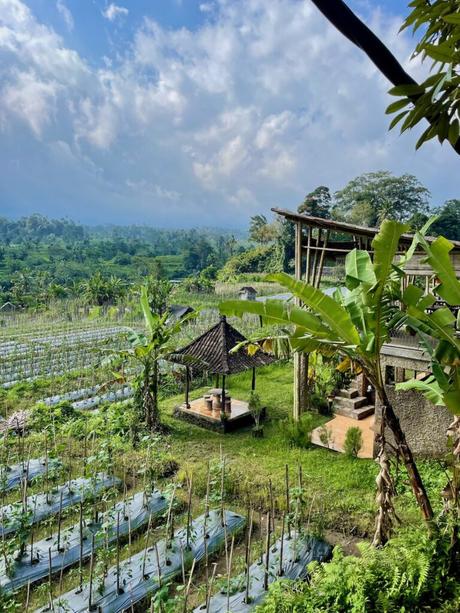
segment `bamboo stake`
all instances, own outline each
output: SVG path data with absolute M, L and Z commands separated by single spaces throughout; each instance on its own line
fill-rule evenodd
M 117 519 L 116 542 L 116 582 L 117 594 L 121 594 L 120 583 L 120 513 L 118 510 L 117 515 Z
M 190 571 L 188 583 L 185 591 L 183 613 L 187 613 L 187 603 L 191 587 L 191 584 L 194 571 L 196 563 L 196 559 L 194 557 Z
M 285 514 L 283 514 L 282 521 L 282 528 L 280 546 L 280 554 L 279 563 L 278 576 L 283 576 L 284 572 L 283 565 L 284 543 L 285 527 Z
M 95 537 L 93 533 L 92 536 L 91 552 L 90 567 L 89 590 L 88 603 L 88 607 L 89 611 L 93 611 L 92 598 L 93 583 L 94 561 Z
M 288 539 L 292 538 L 291 537 L 291 532 L 290 509 L 290 504 L 289 481 L 289 472 L 288 465 L 286 465 L 285 470 L 286 493 L 286 509 L 287 519 L 288 535 Z
M 81 499 L 79 507 L 79 548 L 80 546 L 79 555 L 79 592 L 83 591 L 83 502 Z
M 244 603 L 249 605 L 250 603 L 249 599 L 250 581 L 250 576 L 251 554 L 251 541 L 253 525 L 253 512 L 251 508 L 248 533 L 245 561 L 246 583 Z
M 61 488 L 60 496 L 60 500 L 58 516 L 58 523 L 57 544 L 57 549 L 59 553 L 61 550 L 61 543 L 60 545 L 61 537 L 62 512 L 63 490 Z
M 217 565 L 217 563 L 213 563 L 213 570 L 210 583 L 209 590 L 206 597 L 206 613 L 209 613 L 210 609 L 209 610 L 211 596 L 212 592 L 212 588 L 215 577 Z
M 188 485 L 188 497 L 187 520 L 187 525 L 186 544 L 187 550 L 190 550 L 190 538 L 191 524 L 192 502 L 192 491 L 193 475 L 191 475 Z
M 267 526 L 265 556 L 265 561 L 264 584 L 264 590 L 266 591 L 268 590 L 269 570 L 270 548 L 271 527 L 271 523 L 270 510 L 267 515 Z
M 234 546 L 235 538 L 233 535 L 232 538 L 230 551 L 229 566 L 227 576 L 227 613 L 230 611 L 230 590 L 231 572 L 233 557 Z
M 148 545 L 151 528 L 152 519 L 152 515 L 150 513 L 149 518 L 147 532 L 146 531 L 145 546 L 143 559 L 142 570 L 142 575 L 144 579 L 148 578 L 146 575 L 145 571 L 147 554 L 148 550 Z

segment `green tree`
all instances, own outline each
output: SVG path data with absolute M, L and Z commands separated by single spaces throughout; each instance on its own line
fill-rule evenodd
M 402 222 L 407 220 L 416 213 L 426 212 L 428 208 L 429 191 L 413 175 L 405 174 L 399 177 L 394 176 L 388 171 L 379 171 L 361 175 L 352 180 L 341 190 L 335 193 L 336 209 L 347 218 L 363 225 L 377 226 L 386 218 Z
M 460 240 L 460 199 L 450 199 L 445 202 L 443 206 L 437 211 L 438 217 L 431 227 L 432 232 L 437 235 L 441 235 L 452 240 Z
M 275 240 L 278 233 L 277 222 L 269 223 L 265 215 L 259 214 L 251 217 L 249 231 L 249 239 L 257 243 L 266 244 Z
M 311 0 L 326 17 L 340 32 L 365 53 L 382 73 L 395 86 L 389 93 L 403 97 L 388 107 L 387 113 L 398 113 L 390 124 L 390 129 L 402 120 L 401 131 L 411 129 L 424 119 L 430 124 L 417 143 L 417 148 L 427 140 L 437 136 L 440 141 L 448 140 L 456 152 L 460 154 L 459 123 L 459 106 L 458 87 L 460 75 L 459 70 L 459 49 L 460 31 L 459 0 L 412 0 L 409 5 L 412 10 L 405 22 L 405 27 L 421 33 L 414 54 L 432 61 L 431 70 L 432 74 L 421 84 L 417 83 L 404 69 L 391 52 L 382 42 L 349 8 L 343 0 Z
M 269 275 L 267 279 L 280 283 L 298 299 L 308 309 L 281 301 L 252 302 L 230 301 L 221 304 L 221 313 L 242 316 L 245 312 L 260 315 L 266 323 L 295 327 L 289 337 L 292 350 L 302 352 L 320 351 L 327 355 L 339 354 L 360 365 L 363 371 L 374 387 L 384 409 L 384 421 L 392 432 L 400 455 L 405 465 L 414 494 L 425 519 L 430 522 L 434 519 L 432 508 L 412 453 L 386 391 L 381 364 L 381 347 L 390 338 L 390 332 L 404 316 L 394 304 L 400 293 L 401 267 L 406 259 L 401 260 L 400 267 L 393 265 L 401 234 L 407 230 L 407 226 L 398 222 L 386 220 L 373 241 L 374 258 L 373 263 L 368 252 L 355 249 L 348 254 L 346 260 L 346 283 L 349 293 L 345 294 L 338 290 L 332 298 L 305 282 L 298 281 L 283 273 Z M 381 542 L 388 538 L 388 534 L 379 534 L 377 540 Z
M 303 203 L 298 208 L 298 212 L 304 214 L 316 217 L 326 218 L 330 218 L 330 212 L 332 200 L 331 194 L 329 188 L 325 186 L 320 186 L 305 196 Z

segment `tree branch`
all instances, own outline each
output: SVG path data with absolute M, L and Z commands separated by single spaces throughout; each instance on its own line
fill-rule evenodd
M 396 58 L 382 42 L 350 9 L 343 0 L 311 0 L 323 14 L 343 35 L 364 52 L 385 77 L 395 86 L 408 85 L 419 85 L 403 68 Z M 460 155 L 460 138 L 452 148 Z M 408 96 L 415 104 L 420 95 Z M 425 117 L 432 126 L 433 122 L 429 115 Z

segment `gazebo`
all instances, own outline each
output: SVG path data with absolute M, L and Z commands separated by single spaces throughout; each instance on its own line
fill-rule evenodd
M 231 351 L 239 344 L 247 340 L 242 334 L 227 322 L 226 317 L 222 316 L 217 324 L 186 346 L 169 356 L 170 361 L 184 365 L 186 369 L 186 379 L 185 400 L 184 404 L 176 408 L 176 415 L 189 421 L 217 429 L 230 430 L 251 419 L 248 403 L 232 398 L 227 394 L 226 385 L 227 376 L 252 369 L 252 380 L 251 389 L 255 391 L 256 379 L 256 368 L 270 364 L 274 361 L 274 357 L 260 350 L 251 355 L 244 346 L 235 351 Z M 217 375 L 216 387 L 210 390 L 208 394 L 203 397 L 190 402 L 190 370 Z

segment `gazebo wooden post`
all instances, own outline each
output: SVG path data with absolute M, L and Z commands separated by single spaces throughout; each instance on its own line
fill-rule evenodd
M 257 368 L 253 367 L 252 372 L 252 377 L 251 390 L 254 391 L 255 391 L 256 383 L 256 369 Z
M 188 366 L 186 366 L 186 375 L 185 396 L 185 405 L 187 409 L 190 408 L 189 400 L 190 382 L 190 370 Z
M 221 410 L 224 414 L 225 412 L 225 389 L 226 377 L 224 373 L 222 376 L 222 385 L 221 404 Z
M 293 418 L 296 422 L 300 419 L 300 415 L 306 410 L 308 402 L 307 378 L 308 366 L 308 354 L 303 354 L 295 352 L 294 355 L 294 391 Z M 298 281 L 302 279 L 302 256 L 303 252 L 302 245 L 303 223 L 299 221 L 295 227 L 295 277 Z M 307 265 L 306 276 L 309 277 L 310 248 L 307 249 Z M 309 243 L 310 245 L 311 227 L 308 228 Z M 300 303 L 297 299 L 295 304 L 300 305 Z

